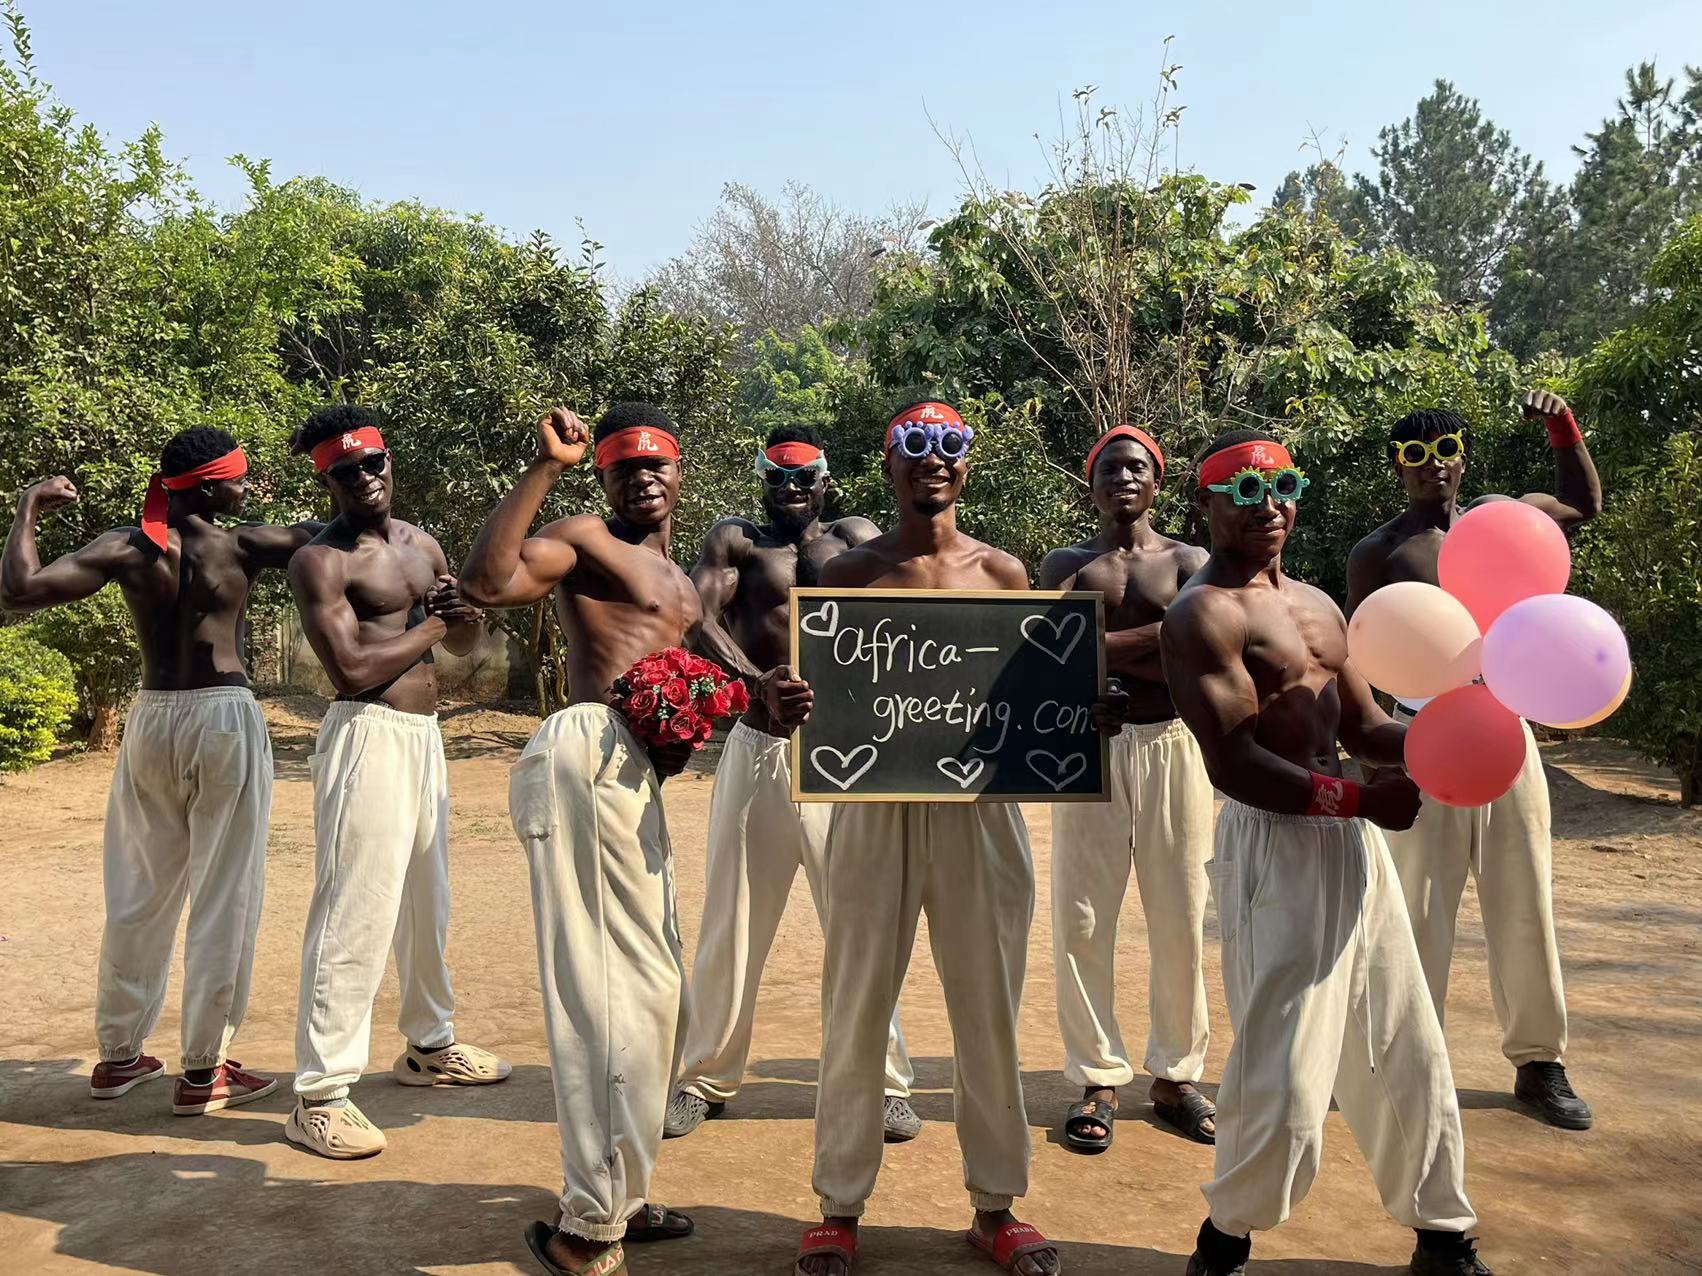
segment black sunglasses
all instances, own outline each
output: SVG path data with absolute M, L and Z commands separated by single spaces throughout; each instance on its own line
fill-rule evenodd
M 361 472 L 376 477 L 382 476 L 391 459 L 388 451 L 373 452 L 357 461 L 337 465 L 327 471 L 328 476 L 342 483 L 353 482 Z

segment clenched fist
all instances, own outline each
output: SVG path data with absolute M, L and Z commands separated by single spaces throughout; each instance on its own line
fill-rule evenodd
M 537 425 L 538 459 L 553 462 L 564 467 L 576 466 L 582 459 L 591 439 L 591 431 L 577 414 L 566 408 L 557 406 L 541 417 Z
M 1538 417 L 1562 417 L 1570 414 L 1570 407 L 1562 397 L 1548 390 L 1533 389 L 1527 392 L 1522 401 L 1521 408 L 1522 415 L 1529 420 Z
M 19 504 L 21 508 L 28 504 L 39 513 L 49 513 L 74 503 L 80 498 L 77 489 L 68 477 L 62 475 L 42 480 L 21 492 Z

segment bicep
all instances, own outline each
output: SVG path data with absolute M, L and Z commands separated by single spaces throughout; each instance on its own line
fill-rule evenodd
M 1197 608 L 1164 623 L 1160 635 L 1166 681 L 1178 710 L 1199 739 L 1209 758 L 1235 733 L 1250 726 L 1258 717 L 1257 687 L 1243 660 L 1243 630 L 1227 616 L 1203 624 Z
M 737 537 L 736 529 L 712 528 L 703 545 L 698 562 L 691 571 L 690 577 L 698 593 L 704 616 L 712 620 L 718 619 L 731 603 L 736 593 L 738 581 L 738 570 L 734 559 Z
M 116 533 L 107 533 L 90 543 L 55 560 L 30 577 L 27 597 L 22 601 L 31 609 L 70 603 L 92 596 L 117 576 L 126 558 L 136 557 L 137 551 Z

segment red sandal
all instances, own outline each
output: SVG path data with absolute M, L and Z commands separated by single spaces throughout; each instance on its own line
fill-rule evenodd
M 1009 1271 L 1023 1258 L 1037 1253 L 1050 1251 L 1056 1254 L 1056 1246 L 1032 1225 L 1013 1220 L 1001 1226 L 990 1241 L 972 1229 L 966 1234 L 970 1243 L 988 1255 L 1002 1270 Z
M 834 1257 L 845 1263 L 848 1273 L 853 1264 L 857 1245 L 857 1229 L 853 1226 L 825 1222 L 807 1230 L 802 1239 L 798 1255 L 798 1263 L 809 1257 Z M 801 1269 L 795 1264 L 795 1273 Z

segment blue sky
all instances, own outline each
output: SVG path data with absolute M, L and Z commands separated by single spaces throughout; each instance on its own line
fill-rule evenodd
M 964 3 L 839 5 L 483 3 L 293 0 L 285 5 L 203 0 L 22 0 L 40 72 L 81 116 L 121 139 L 156 121 L 204 193 L 228 207 L 240 201 L 243 184 L 224 159 L 237 151 L 272 161 L 275 175 L 321 174 L 377 199 L 410 198 L 485 217 L 520 235 L 538 226 L 573 244 L 581 217 L 617 273 L 631 279 L 684 248 L 727 180 L 775 192 L 788 178 L 807 182 L 845 205 L 876 212 L 899 200 L 924 199 L 936 212 L 955 203 L 961 178 L 928 119 L 972 138 L 985 170 L 1003 185 L 1032 185 L 1043 168 L 1035 132 L 1052 137 L 1071 89 L 1092 82 L 1102 103 L 1134 107 L 1150 98 L 1167 34 L 1186 106 L 1181 161 L 1221 180 L 1254 182 L 1264 202 L 1312 130 L 1349 141 L 1348 167 L 1366 166 L 1378 126 L 1404 118 L 1436 77 L 1450 78 L 1555 173 L 1571 172 L 1570 146 L 1612 109 L 1626 65 L 1656 55 L 1664 75 L 1702 61 L 1702 15 L 1696 0 L 1345 4 Z

